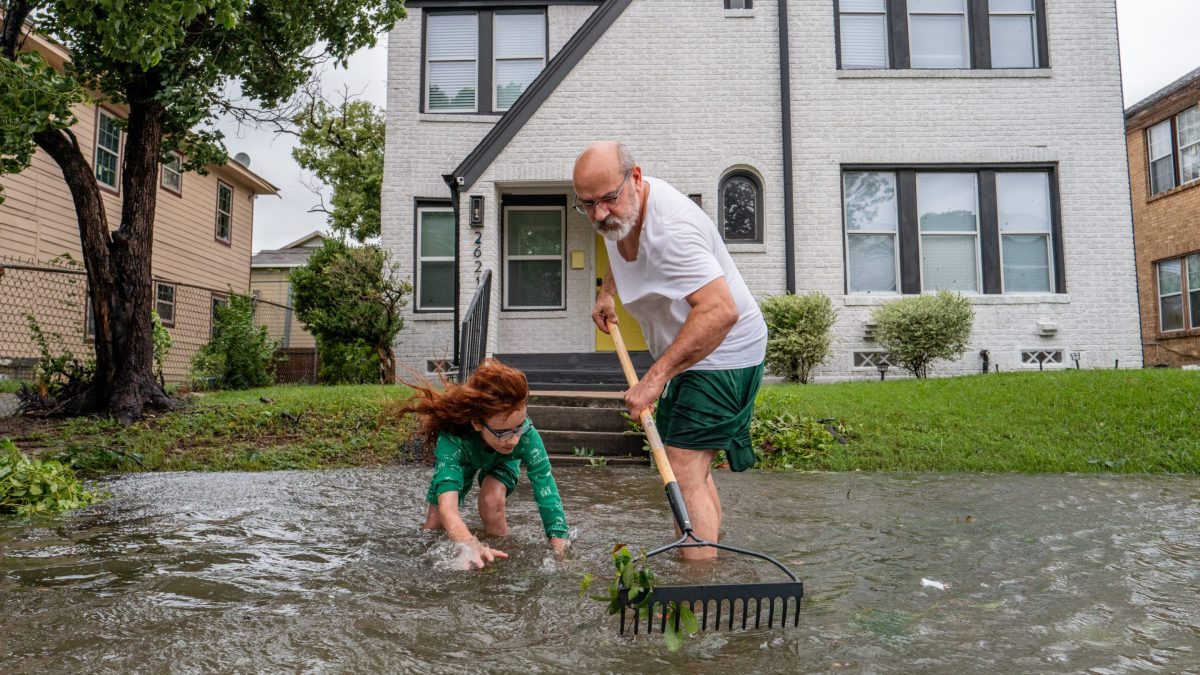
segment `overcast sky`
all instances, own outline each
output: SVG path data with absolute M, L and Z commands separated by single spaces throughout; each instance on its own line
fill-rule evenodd
M 1117 0 L 1125 105 L 1129 106 L 1200 66 L 1200 0 Z M 279 188 L 281 197 L 260 197 L 256 203 L 253 245 L 255 251 L 280 247 L 312 231 L 325 229 L 325 216 L 307 212 L 319 201 L 306 186 L 303 173 L 290 157 L 295 137 L 227 126 L 225 130 L 230 154 L 245 152 L 251 156 L 251 169 Z M 323 77 L 327 94 L 334 95 L 347 85 L 351 93 L 383 106 L 386 98 L 386 39 L 385 35 L 378 46 L 355 55 L 346 70 L 329 70 Z

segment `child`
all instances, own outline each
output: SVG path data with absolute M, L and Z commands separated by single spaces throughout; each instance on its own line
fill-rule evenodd
M 506 498 L 515 488 L 524 462 L 544 528 L 557 559 L 563 558 L 569 530 L 543 441 L 527 416 L 528 383 L 524 374 L 493 359 L 485 360 L 463 386 L 446 382 L 442 392 L 416 385 L 417 393 L 401 408 L 401 412 L 414 412 L 420 417 L 425 444 L 434 448 L 436 464 L 427 496 L 429 507 L 423 529 L 445 529 L 450 539 L 464 547 L 469 568 L 482 567 L 508 555 L 477 541 L 463 521 L 458 511 L 476 478 L 480 487 L 478 506 L 487 536 L 504 536 L 509 531 L 505 512 Z

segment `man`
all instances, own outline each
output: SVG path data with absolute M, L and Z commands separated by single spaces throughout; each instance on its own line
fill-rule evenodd
M 732 260 L 712 220 L 695 203 L 663 181 L 643 175 L 625 145 L 614 141 L 592 143 L 578 158 L 574 168 L 575 208 L 586 215 L 606 241 L 610 264 L 591 315 L 599 329 L 608 333 L 608 323 L 617 321 L 613 294 L 618 292 L 626 309 L 639 321 L 655 362 L 636 385 L 625 393 L 625 403 L 634 418 L 658 400 L 656 420 L 669 461 L 681 490 L 697 537 L 718 541 L 722 512 L 710 467 L 717 451 L 724 449 L 733 471 L 743 471 L 756 463 L 748 432 L 755 398 L 761 380 L 767 339 L 767 327 L 757 305 Z M 681 548 L 683 557 L 697 559 L 716 557 L 716 548 Z

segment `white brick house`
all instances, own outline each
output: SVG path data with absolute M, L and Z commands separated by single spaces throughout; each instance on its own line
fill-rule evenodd
M 833 356 L 817 373 L 822 378 L 877 377 L 867 319 L 872 308 L 895 297 L 946 287 L 966 292 L 977 307 L 970 352 L 957 363 L 935 363 L 934 374 L 978 372 L 983 349 L 1001 370 L 1070 366 L 1077 351 L 1083 367 L 1142 366 L 1115 9 L 1112 0 L 603 0 L 552 1 L 409 0 L 409 17 L 389 35 L 388 145 L 383 203 L 383 242 L 417 286 L 396 351 L 402 366 L 424 371 L 429 361 L 454 358 L 454 323 L 471 299 L 481 270 L 493 270 L 488 353 L 592 352 L 607 348 L 588 318 L 604 254 L 588 222 L 572 209 L 572 161 L 591 140 L 610 138 L 626 141 L 644 171 L 697 198 L 727 238 L 729 248 L 755 296 L 816 290 L 831 295 L 839 312 Z

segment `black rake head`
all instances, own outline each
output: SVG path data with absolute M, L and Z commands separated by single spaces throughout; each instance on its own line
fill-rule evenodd
M 649 601 L 643 604 L 643 595 L 636 595 L 631 602 L 626 589 L 619 590 L 620 614 L 620 634 L 625 634 L 628 626 L 636 636 L 643 627 L 647 634 L 653 633 L 656 627 L 660 633 L 666 632 L 668 607 L 682 603 L 692 610 L 701 631 L 770 628 L 798 625 L 801 600 L 803 596 L 803 583 L 797 580 L 788 582 L 676 586 L 658 586 L 653 589 Z M 674 610 L 671 614 L 675 630 L 679 630 L 680 612 Z M 648 617 L 643 620 L 642 607 L 649 607 Z

